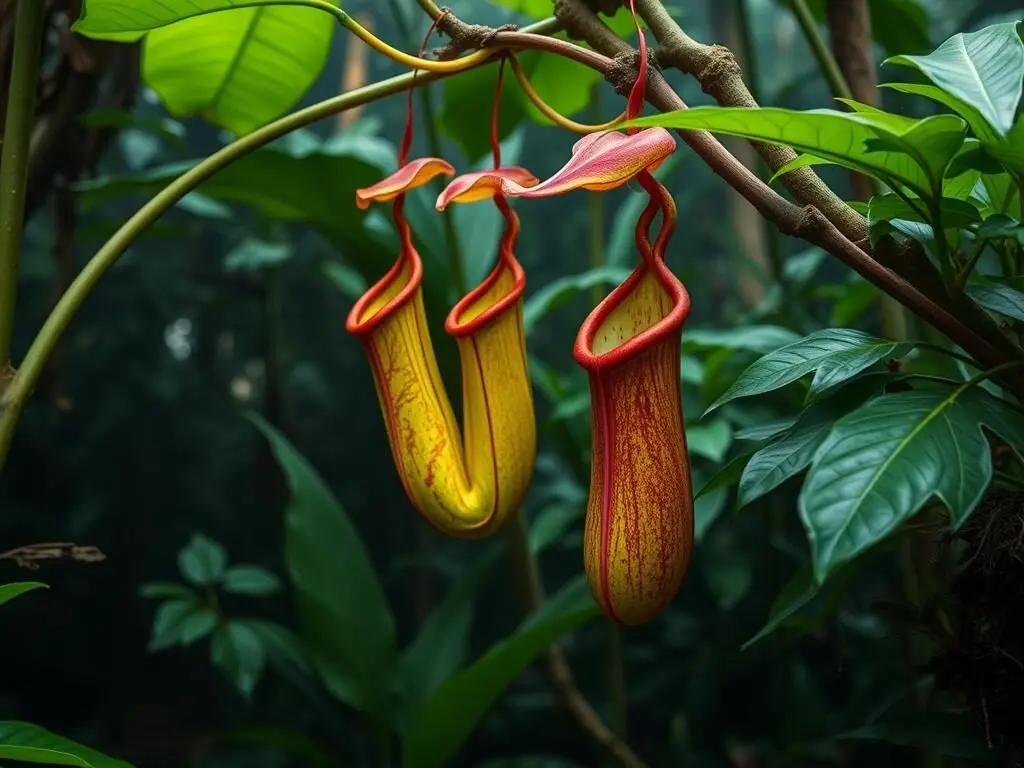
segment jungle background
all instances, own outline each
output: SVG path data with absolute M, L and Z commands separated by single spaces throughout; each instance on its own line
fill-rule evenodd
M 0 560 L 5 581 L 39 578 L 51 587 L 6 606 L 1 628 L 0 715 L 38 723 L 142 767 L 366 765 L 369 739 L 359 717 L 306 678 L 263 658 L 212 659 L 208 631 L 185 645 L 160 635 L 152 582 L 183 582 L 210 563 L 242 563 L 241 588 L 216 595 L 222 615 L 294 625 L 281 538 L 288 488 L 265 439 L 244 415 L 254 410 L 291 440 L 322 476 L 358 530 L 386 591 L 403 643 L 498 542 L 456 542 L 432 531 L 411 509 L 397 480 L 363 350 L 344 330 L 344 317 L 366 282 L 352 266 L 357 258 L 385 272 L 395 253 L 386 226 L 375 216 L 355 218 L 351 189 L 382 177 L 405 119 L 405 97 L 395 96 L 322 123 L 248 159 L 223 200 L 215 182 L 165 216 L 106 276 L 75 320 L 24 416 L 0 482 L 1 549 L 61 540 L 99 548 L 107 559 L 92 564 L 61 558 L 27 573 L 10 558 Z M 973 766 L 984 737 L 967 713 L 935 716 L 931 634 L 915 596 L 914 564 L 883 550 L 842 583 L 744 650 L 769 620 L 774 600 L 807 560 L 805 536 L 795 513 L 796 480 L 739 509 L 734 488 L 722 487 L 697 502 L 698 545 L 685 585 L 669 611 L 648 626 L 612 633 L 603 617 L 591 620 L 562 643 L 582 691 L 652 766 Z M 683 146 L 661 175 L 676 197 L 681 223 L 668 258 L 693 295 L 693 310 L 684 332 L 683 387 L 696 489 L 743 451 L 743 433 L 792 412 L 797 394 L 738 402 L 700 422 L 697 417 L 755 357 L 822 326 L 885 332 L 878 291 L 803 242 L 781 237 Z M 77 3 L 47 0 L 52 7 L 37 118 L 42 137 L 30 161 L 29 214 L 17 311 L 15 359 L 19 359 L 57 296 L 86 258 L 165 181 L 230 138 L 203 117 L 174 117 L 140 78 L 138 46 L 100 43 L 69 34 Z M 643 199 L 626 187 L 600 196 L 581 192 L 550 201 L 516 203 L 524 226 L 517 255 L 527 270 L 528 322 L 541 443 L 526 515 L 545 542 L 539 561 L 550 592 L 581 571 L 581 522 L 586 501 L 589 421 L 586 381 L 570 354 L 577 327 L 591 307 L 633 264 L 631 228 Z M 833 106 L 828 88 L 788 3 L 769 0 L 677 0 L 671 9 L 693 37 L 732 47 L 760 104 L 799 108 Z M 460 766 L 592 766 L 601 761 L 534 665 L 501 697 L 453 763 Z M 460 169 L 485 160 L 492 67 L 432 85 L 417 99 L 415 156 L 441 149 Z M 873 2 L 876 63 L 895 53 L 926 53 L 956 31 L 973 30 L 1020 9 L 1015 0 L 885 0 Z M 432 650 L 471 660 L 518 625 L 524 610 L 516 583 L 500 559 L 473 583 L 473 619 L 465 643 Z M 563 163 L 576 137 L 541 122 L 516 98 L 513 83 L 502 102 L 505 158 L 547 175 Z M 301 105 L 403 71 L 338 30 L 326 65 Z M 499 222 L 484 206 L 463 206 L 450 214 L 466 282 L 473 285 L 491 267 Z M 411 1 L 347 0 L 345 8 L 396 46 L 416 50 L 427 23 Z M 570 65 L 558 76 L 571 112 L 593 119 L 618 113 L 622 99 L 582 68 Z M 529 23 L 515 2 L 451 1 L 460 18 L 484 24 Z M 449 275 L 450 232 L 429 212 L 418 217 L 429 271 Z M 929 104 L 879 89 L 879 104 L 912 117 L 928 114 Z M 672 72 L 670 80 L 690 106 L 711 103 L 693 80 Z M 820 174 L 846 199 L 858 194 L 847 172 L 825 167 Z M 0 3 L 0 62 L 10 55 L 11 3 Z M 769 176 L 746 144 L 724 141 L 765 178 Z M 452 343 L 436 332 L 435 343 L 450 357 Z

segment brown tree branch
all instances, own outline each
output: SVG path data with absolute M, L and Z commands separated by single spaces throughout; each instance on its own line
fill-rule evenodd
M 878 105 L 877 80 L 871 42 L 871 31 L 869 9 L 867 0 L 828 0 L 826 7 L 832 49 L 836 61 L 853 99 L 871 105 Z M 859 173 L 851 172 L 851 180 L 855 199 L 868 200 L 874 191 L 874 184 L 870 178 Z
M 703 88 L 720 106 L 753 107 L 759 106 L 743 80 L 742 73 L 732 52 L 724 46 L 702 44 L 687 35 L 666 10 L 660 0 L 638 0 L 638 11 L 659 43 L 658 60 L 664 65 L 669 65 L 695 77 Z M 810 168 L 803 168 L 783 175 L 780 181 L 802 205 L 815 205 L 848 238 L 856 243 L 867 240 L 867 227 L 865 219 L 841 200 Z M 797 156 L 790 148 L 754 142 L 756 148 L 770 168 L 775 171 Z

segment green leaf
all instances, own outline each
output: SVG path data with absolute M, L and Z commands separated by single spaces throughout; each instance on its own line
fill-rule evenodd
M 257 271 L 279 265 L 288 259 L 293 255 L 293 250 L 290 244 L 267 242 L 250 237 L 246 239 L 228 253 L 224 258 L 223 266 L 226 271 Z
M 795 416 L 789 416 L 775 419 L 738 430 L 734 434 L 734 438 L 738 440 L 751 441 L 760 441 L 770 439 L 791 428 L 799 420 L 799 415 Z
M 808 392 L 809 397 L 847 380 L 869 367 L 887 358 L 899 358 L 909 353 L 915 345 L 912 341 L 899 343 L 878 338 L 857 330 L 837 328 L 819 331 L 768 354 L 751 364 L 724 394 L 709 407 L 705 414 L 734 399 L 770 392 L 796 381 L 811 372 L 815 373 Z
M 689 329 L 684 331 L 683 350 L 692 351 L 696 348 L 716 348 L 746 351 L 762 354 L 768 353 L 799 340 L 800 336 L 792 330 L 781 326 L 759 325 L 751 325 L 727 330 L 705 329 Z
M 183 627 L 191 615 L 204 610 L 193 598 L 168 600 L 160 604 L 155 615 L 150 642 L 147 649 L 151 652 L 165 649 L 181 643 Z
M 355 270 L 346 265 L 336 262 L 328 262 L 323 267 L 324 274 L 349 298 L 355 300 L 362 296 L 368 287 L 367 281 Z
M 999 142 L 990 142 L 985 144 L 985 151 L 997 160 L 1005 167 L 1012 172 L 1017 179 L 1024 179 L 1024 119 L 1018 119 L 1006 139 Z
M 962 713 L 927 712 L 923 714 L 876 722 L 833 736 L 838 740 L 865 740 L 880 741 L 905 747 L 912 747 L 929 753 L 954 756 L 970 759 L 971 766 L 1004 766 L 1012 764 L 1011 756 L 987 744 L 986 739 L 979 726 Z
M 191 588 L 183 584 L 172 582 L 149 582 L 140 586 L 138 593 L 140 597 L 149 599 L 162 598 L 179 598 L 189 600 L 196 600 L 196 594 Z
M 691 130 L 705 130 L 792 147 L 883 180 L 891 185 L 902 183 L 921 197 L 927 197 L 940 190 L 946 167 L 962 144 L 967 126 L 961 118 L 950 115 L 939 115 L 917 120 L 882 112 L 864 112 L 850 113 L 826 109 L 800 111 L 779 108 L 713 107 L 697 107 L 627 121 L 621 126 L 662 127 Z
M 204 586 L 215 582 L 219 580 L 227 563 L 227 552 L 220 544 L 199 533 L 194 533 L 186 547 L 179 551 L 178 558 L 179 568 L 184 578 L 190 583 L 196 586 Z
M 914 200 L 918 210 L 910 206 L 908 202 L 895 193 L 888 193 L 881 195 L 875 195 L 868 202 L 868 224 L 872 244 L 876 243 L 880 236 L 889 232 L 889 228 L 881 226 L 895 220 L 899 220 L 932 223 L 926 202 L 920 199 Z M 940 203 L 943 229 L 964 229 L 981 221 L 981 214 L 978 208 L 967 201 L 949 198 L 942 198 Z
M 750 460 L 751 453 L 746 453 L 735 457 L 720 469 L 705 483 L 695 493 L 695 501 L 718 490 L 727 488 L 739 482 L 746 464 Z
M 282 662 L 309 674 L 313 671 L 309 663 L 306 652 L 297 636 L 288 628 L 273 621 L 260 619 L 247 619 L 234 622 L 249 627 L 259 638 L 272 664 L 276 662 Z
M 294 106 L 315 81 L 326 62 L 337 21 L 321 9 L 274 6 L 238 8 L 233 0 L 169 0 L 145 4 L 115 0 L 87 0 L 73 30 L 85 35 L 105 39 L 138 39 L 139 33 L 150 29 L 143 42 L 142 71 L 144 82 L 158 94 L 172 115 L 186 117 L 201 114 L 207 119 L 238 134 L 245 134 L 281 115 Z
M 403 741 L 403 765 L 409 768 L 437 768 L 448 764 L 491 706 L 514 679 L 545 649 L 564 635 L 599 614 L 582 573 L 545 603 L 539 611 L 527 618 L 513 634 L 491 647 L 482 657 L 440 686 L 429 699 L 409 728 Z
M 715 463 L 720 463 L 724 458 L 732 442 L 732 429 L 728 421 L 719 418 L 707 424 L 686 425 L 686 439 L 689 452 L 694 455 L 703 457 Z
M 995 214 L 985 220 L 975 233 L 978 240 L 1006 239 L 1014 241 L 1024 247 L 1024 224 L 1004 214 Z
M 882 395 L 838 420 L 815 457 L 799 498 L 800 515 L 810 541 L 816 579 L 821 584 L 833 570 L 885 538 L 935 496 L 950 510 L 953 527 L 959 527 L 968 518 L 989 485 L 992 471 L 989 444 L 981 430 L 982 424 L 1014 444 L 1024 443 L 1024 428 L 1021 416 L 979 388 L 969 387 L 952 390 L 919 390 Z
M 246 698 L 250 697 L 262 674 L 266 660 L 265 650 L 260 638 L 250 626 L 242 622 L 229 621 L 221 626 L 215 634 L 211 643 L 211 661 L 227 675 L 236 687 Z
M 967 294 L 980 306 L 992 312 L 1024 322 L 1024 293 L 1007 285 L 999 283 L 979 283 L 968 285 L 965 290 Z
M 739 485 L 738 506 L 744 506 L 774 490 L 786 480 L 800 473 L 809 466 L 816 450 L 824 440 L 832 426 L 835 414 L 829 407 L 811 406 L 800 417 L 796 424 L 784 435 L 753 454 L 744 469 Z
M 267 5 L 191 18 L 150 31 L 143 41 L 142 74 L 144 82 L 157 93 L 171 115 L 182 118 L 198 115 L 238 135 L 244 135 L 281 116 L 294 107 L 316 80 L 326 63 L 336 23 L 331 16 L 318 9 Z
M 594 88 L 602 79 L 600 73 L 590 67 L 560 56 L 545 55 L 538 51 L 530 51 L 516 54 L 531 84 L 544 101 L 559 113 L 570 117 L 584 110 L 590 102 Z M 519 92 L 526 114 L 535 122 L 545 125 L 554 125 L 524 94 Z M 552 9 L 549 3 L 547 15 L 551 14 Z
M 934 83 L 952 96 L 976 109 L 999 136 L 1006 136 L 1013 125 L 1024 82 L 1024 44 L 1018 31 L 1017 22 L 1008 22 L 990 26 L 976 32 L 956 34 L 944 42 L 933 53 L 923 56 L 901 55 L 890 58 L 887 62 L 915 67 Z
M 69 739 L 52 733 L 34 724 L 16 721 L 0 721 L 0 759 L 10 760 L 49 765 L 80 766 L 86 768 L 133 768 L 129 763 L 109 757 Z
M 381 584 L 357 531 L 336 498 L 310 464 L 281 433 L 257 415 L 248 416 L 265 436 L 288 482 L 291 495 L 285 517 L 285 558 L 294 590 L 300 624 L 316 668 L 333 696 L 362 711 L 378 715 L 384 712 L 397 669 L 397 657 L 394 621 Z
M 811 602 L 818 593 L 819 587 L 814 581 L 810 567 L 804 565 L 787 583 L 773 602 L 769 612 L 769 617 L 767 622 L 761 630 L 742 645 L 740 650 L 745 650 L 774 632 L 780 627 L 791 617 Z
M 607 284 L 616 285 L 624 281 L 632 271 L 619 267 L 604 266 L 578 274 L 558 278 L 546 284 L 524 302 L 524 326 L 526 334 L 530 334 L 537 324 L 548 314 L 580 294 L 594 286 Z
M 216 613 L 208 608 L 200 608 L 185 615 L 178 627 L 178 642 L 183 646 L 188 646 L 212 633 L 218 624 L 218 617 Z
M 491 115 L 497 83 L 497 68 L 489 65 L 475 68 L 444 80 L 442 84 L 442 104 L 438 116 L 440 130 L 457 145 L 469 163 L 476 163 L 491 152 L 489 131 L 480 129 L 482 125 L 490 125 Z M 498 140 L 505 140 L 525 116 L 525 110 L 519 88 L 513 77 L 506 73 L 501 85 L 498 127 Z
M 887 82 L 880 83 L 879 87 L 889 88 L 898 92 L 922 96 L 945 106 L 965 119 L 975 136 L 981 139 L 994 139 L 998 136 L 977 108 L 937 86 L 919 83 L 903 83 Z
M 274 594 L 280 591 L 282 587 L 281 581 L 275 574 L 263 567 L 255 564 L 239 564 L 228 568 L 223 575 L 222 588 L 227 592 L 231 593 L 258 596 L 264 596 Z
M 0 606 L 25 593 L 41 588 L 48 589 L 48 585 L 41 582 L 17 582 L 0 585 Z
M 474 601 L 484 581 L 502 558 L 504 551 L 500 546 L 493 546 L 490 550 L 478 558 L 430 615 L 412 642 L 403 651 L 400 662 L 400 673 L 405 689 L 406 718 L 411 717 L 421 710 L 430 695 L 460 667 L 466 654 L 474 607 Z

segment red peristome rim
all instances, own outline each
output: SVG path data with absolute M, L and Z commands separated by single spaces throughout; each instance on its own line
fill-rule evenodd
M 520 264 L 515 258 L 509 246 L 503 242 L 500 247 L 500 253 L 498 263 L 485 280 L 456 303 L 446 318 L 444 328 L 446 333 L 456 338 L 472 335 L 518 301 L 525 291 L 525 272 Z M 497 282 L 505 269 L 512 270 L 514 285 L 509 293 L 469 322 L 460 325 L 459 317 Z
M 405 246 L 399 258 L 388 272 L 360 297 L 352 308 L 346 320 L 346 329 L 349 333 L 359 336 L 364 336 L 370 333 L 401 307 L 410 301 L 421 283 L 423 274 L 422 262 L 418 253 L 413 246 Z M 407 284 L 398 294 L 389 301 L 372 317 L 361 323 L 359 319 L 368 305 L 377 299 L 397 278 L 407 263 L 411 265 L 412 271 Z
M 689 314 L 690 308 L 690 297 L 684 286 L 659 258 L 651 262 L 643 263 L 593 310 L 580 327 L 573 350 L 576 361 L 586 370 L 596 372 L 626 361 L 674 333 L 679 333 Z M 651 269 L 656 270 L 656 276 L 671 296 L 674 305 L 670 313 L 649 328 L 615 348 L 603 354 L 594 354 L 591 350 L 593 340 L 599 328 L 621 301 Z

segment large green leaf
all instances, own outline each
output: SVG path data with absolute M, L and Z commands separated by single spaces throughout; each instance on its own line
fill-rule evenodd
M 791 147 L 878 178 L 891 184 L 903 184 L 920 196 L 929 197 L 941 189 L 945 169 L 962 144 L 966 133 L 966 124 L 961 118 L 951 115 L 938 115 L 915 121 L 908 118 L 879 111 L 850 113 L 827 109 L 799 111 L 779 108 L 697 107 L 637 119 L 621 124 L 645 127 L 657 126 L 690 130 L 707 130 Z
M 916 345 L 912 342 L 895 342 L 878 338 L 857 330 L 838 328 L 819 331 L 767 354 L 749 366 L 725 393 L 707 409 L 707 413 L 734 399 L 770 392 L 796 381 L 811 372 L 815 373 L 808 392 L 811 396 L 851 378 L 867 368 L 887 358 L 906 356 Z
M 1024 44 L 1018 31 L 1018 22 L 1007 22 L 990 26 L 976 32 L 956 34 L 944 42 L 933 52 L 925 56 L 901 55 L 890 58 L 889 62 L 915 67 L 934 83 L 955 98 L 977 110 L 998 135 L 1007 136 L 1013 124 L 1024 86 Z
M 150 0 L 144 3 L 137 0 L 83 0 L 81 13 L 78 20 L 72 25 L 72 30 L 87 36 L 98 33 L 135 32 L 152 30 L 200 15 L 222 15 L 222 11 L 239 11 L 245 0 Z M 323 11 L 317 11 L 322 15 L 327 16 Z
M 546 648 L 564 635 L 598 614 L 585 579 L 582 574 L 566 585 L 537 612 L 526 619 L 512 635 L 492 646 L 482 657 L 440 686 L 428 700 L 406 733 L 403 744 L 403 765 L 409 768 L 437 768 L 448 764 L 480 720 L 509 684 Z
M 989 445 L 981 429 L 983 424 L 1014 445 L 1024 445 L 1024 417 L 976 386 L 951 390 L 919 390 L 883 395 L 838 420 L 817 453 L 799 498 L 800 514 L 810 541 L 816 579 L 821 583 L 836 568 L 885 538 L 934 496 L 949 509 L 954 528 L 964 523 L 989 485 L 992 472 Z
M 942 104 L 955 112 L 965 119 L 976 137 L 980 139 L 995 139 L 997 134 L 977 108 L 937 86 L 920 83 L 908 83 L 886 82 L 879 85 L 899 92 L 922 96 Z
M 52 733 L 34 724 L 17 721 L 0 721 L 0 759 L 19 761 L 47 765 L 80 766 L 84 768 L 132 768 L 129 763 L 109 757 L 69 739 Z
M 21 595 L 39 588 L 50 588 L 45 583 L 39 582 L 17 582 L 0 585 L 0 606 Z
M 971 298 L 981 306 L 988 310 L 1024 322 L 1024 293 L 1006 284 L 986 282 L 967 286 L 966 291 Z
M 285 559 L 294 590 L 299 621 L 317 669 L 331 692 L 344 702 L 360 710 L 379 715 L 387 708 L 398 668 L 394 621 L 380 582 L 358 532 L 335 497 L 307 460 L 275 428 L 256 415 L 248 416 L 265 435 L 288 482 L 291 494 L 285 517 Z
M 500 560 L 505 551 L 499 546 L 494 546 L 477 560 L 449 591 L 445 598 L 435 609 L 410 644 L 403 650 L 400 662 L 400 672 L 404 687 L 403 713 L 407 718 L 418 712 L 432 693 L 457 670 L 463 662 L 467 647 L 476 597 L 484 580 Z
M 170 113 L 178 118 L 201 115 L 211 122 L 242 136 L 282 115 L 295 105 L 317 79 L 326 62 L 337 21 L 321 10 L 298 7 L 267 6 L 230 11 L 189 19 L 150 31 L 143 42 L 142 74 L 144 82 L 158 94 Z

